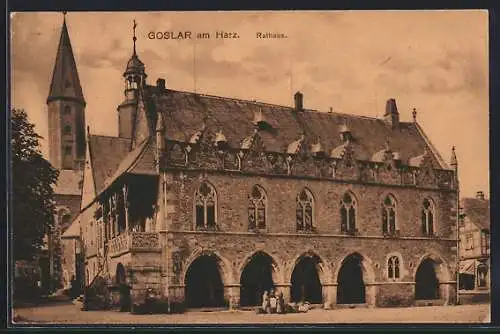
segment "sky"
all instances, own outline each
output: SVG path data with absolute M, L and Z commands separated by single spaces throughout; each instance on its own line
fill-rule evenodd
M 132 52 L 132 27 L 134 18 L 137 23 L 137 53 L 145 64 L 149 83 L 154 84 L 159 77 L 166 79 L 167 88 L 292 106 L 294 92 L 301 91 L 304 95 L 304 108 L 327 112 L 330 108 L 337 112 L 376 117 L 384 115 L 386 99 L 395 97 L 402 121 L 410 121 L 412 108 L 417 109 L 417 120 L 445 161 L 449 162 L 452 146 L 456 146 L 462 197 L 472 197 L 480 189 L 489 197 L 489 121 L 488 12 L 477 11 L 292 11 L 270 12 L 72 12 L 65 15 L 86 103 L 86 121 L 92 133 L 116 136 L 118 132 L 116 107 L 123 99 L 124 81 L 122 75 Z M 25 109 L 40 136 L 48 137 L 48 120 L 46 103 L 63 17 L 63 13 L 12 13 L 11 27 L 11 107 Z M 206 32 L 211 33 L 211 39 L 148 39 L 149 32 L 180 32 L 191 31 L 193 36 Z M 239 39 L 215 39 L 215 31 L 236 32 Z M 256 38 L 257 32 L 285 34 L 287 38 L 277 39 Z M 42 141 L 42 152 L 47 155 L 47 145 Z

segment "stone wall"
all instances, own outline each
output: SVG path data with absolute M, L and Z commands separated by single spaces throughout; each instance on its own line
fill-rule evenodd
M 416 270 L 421 262 L 428 257 L 436 261 L 439 279 L 446 294 L 440 294 L 451 301 L 454 297 L 456 258 L 455 224 L 456 210 L 456 193 L 442 190 L 398 186 L 374 185 L 319 180 L 222 174 L 191 171 L 167 173 L 166 199 L 167 209 L 165 224 L 168 235 L 164 254 L 167 264 L 167 285 L 170 294 L 182 295 L 187 267 L 199 256 L 206 253 L 213 253 L 219 258 L 221 276 L 226 287 L 226 299 L 234 298 L 238 293 L 241 274 L 248 260 L 259 249 L 271 256 L 275 262 L 274 283 L 285 287 L 289 286 L 292 272 L 301 255 L 311 253 L 319 256 L 321 263 L 318 269 L 321 282 L 324 286 L 324 296 L 334 303 L 338 272 L 344 259 L 351 254 L 358 253 L 363 257 L 364 278 L 371 303 L 380 306 L 388 305 L 391 294 L 401 299 L 404 306 L 412 301 Z M 203 181 L 209 182 L 217 191 L 217 231 L 196 231 L 194 219 L 194 208 L 193 195 Z M 248 197 L 253 185 L 260 185 L 267 193 L 266 231 L 248 232 Z M 314 195 L 314 233 L 296 232 L 296 196 L 305 187 Z M 355 198 L 357 203 L 356 224 L 359 231 L 357 236 L 342 235 L 339 215 L 341 198 L 345 192 L 350 192 Z M 397 228 L 400 232 L 399 237 L 384 237 L 382 231 L 381 204 L 388 193 L 395 197 L 397 204 Z M 421 213 L 422 201 L 428 197 L 434 205 L 435 227 L 436 235 L 431 237 L 423 236 L 421 230 Z M 397 254 L 400 259 L 401 275 L 397 283 L 390 283 L 387 277 L 387 261 L 390 254 Z
M 439 237 L 454 239 L 456 196 L 454 192 L 401 186 L 369 185 L 321 180 L 291 179 L 251 176 L 213 174 L 207 175 L 199 172 L 184 172 L 167 175 L 167 207 L 171 206 L 166 219 L 170 222 L 168 230 L 194 230 L 194 214 L 193 195 L 204 179 L 216 188 L 217 196 L 217 230 L 232 232 L 241 232 L 248 231 L 248 197 L 254 185 L 260 185 L 267 193 L 267 233 L 295 233 L 296 197 L 303 188 L 309 189 L 314 198 L 314 225 L 318 233 L 340 234 L 340 201 L 345 192 L 351 192 L 357 201 L 356 224 L 360 235 L 375 236 L 382 235 L 381 203 L 388 194 L 393 195 L 397 203 L 397 227 L 400 231 L 400 235 L 406 237 L 421 237 L 421 213 L 422 203 L 425 198 L 430 198 L 434 205 L 436 232 Z
M 109 259 L 107 270 L 110 276 L 114 277 L 118 263 L 122 263 L 125 267 L 131 283 L 133 300 L 141 300 L 146 289 L 150 287 L 171 298 L 184 299 L 185 280 L 187 269 L 196 258 L 204 254 L 212 254 L 217 257 L 224 286 L 225 297 L 233 306 L 238 304 L 241 274 L 251 257 L 260 250 L 273 258 L 273 281 L 288 297 L 293 269 L 304 254 L 317 255 L 320 260 L 318 270 L 325 302 L 335 305 L 338 273 L 344 259 L 353 254 L 361 255 L 368 305 L 389 306 L 391 299 L 400 299 L 405 306 L 413 301 L 415 276 L 419 264 L 426 258 L 432 258 L 437 264 L 436 270 L 446 302 L 452 302 L 455 294 L 454 289 L 456 252 L 455 229 L 456 205 L 456 193 L 448 190 L 377 184 L 348 183 L 331 180 L 253 176 L 190 171 L 165 174 L 165 188 L 160 180 L 156 232 L 160 234 L 161 252 L 131 252 Z M 203 181 L 209 182 L 217 191 L 217 206 L 216 231 L 197 231 L 195 227 L 193 195 Z M 254 185 L 258 185 L 265 190 L 267 198 L 266 230 L 255 232 L 248 229 L 248 197 Z M 304 187 L 308 189 L 314 197 L 314 231 L 307 233 L 296 231 L 296 197 Z M 356 236 L 344 235 L 341 230 L 340 217 L 340 201 L 345 192 L 350 192 L 357 202 L 356 221 L 358 232 Z M 400 232 L 398 237 L 385 237 L 382 232 L 381 204 L 389 193 L 397 202 L 397 228 Z M 421 230 L 421 208 L 424 198 L 430 199 L 434 205 L 435 236 L 423 236 Z M 400 260 L 400 278 L 395 282 L 389 279 L 387 273 L 387 260 L 390 255 L 396 255 Z

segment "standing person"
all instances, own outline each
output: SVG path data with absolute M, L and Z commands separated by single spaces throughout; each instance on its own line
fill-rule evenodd
M 276 313 L 277 307 L 277 299 L 274 290 L 272 289 L 270 293 L 270 298 L 269 296 L 270 304 L 270 313 Z
M 262 299 L 262 308 L 264 312 L 264 313 L 268 313 L 269 305 L 269 297 L 268 292 L 269 291 L 265 290 Z
M 277 313 L 281 314 L 284 313 L 285 306 L 284 303 L 283 292 L 281 291 L 279 291 L 277 295 Z
M 69 294 L 71 299 L 74 300 L 72 299 L 76 298 L 76 292 L 77 286 L 76 279 L 74 275 L 73 274 L 70 281 L 70 285 Z

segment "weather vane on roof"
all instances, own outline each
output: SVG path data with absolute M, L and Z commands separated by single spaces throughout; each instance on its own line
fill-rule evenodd
M 137 24 L 134 18 L 133 23 L 133 52 L 134 56 L 136 53 L 136 39 L 137 41 L 136 34 L 136 30 Z

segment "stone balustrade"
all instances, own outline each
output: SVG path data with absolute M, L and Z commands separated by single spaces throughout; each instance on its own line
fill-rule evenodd
M 160 245 L 159 234 L 155 232 L 129 232 L 127 233 L 121 234 L 114 238 L 110 240 L 109 247 L 109 257 L 117 256 L 129 252 L 155 252 L 160 249 Z
M 162 168 L 228 171 L 255 174 L 276 175 L 292 177 L 322 179 L 380 184 L 396 185 L 436 189 L 455 190 L 456 186 L 454 171 L 449 169 L 441 169 L 425 164 L 419 167 L 411 166 L 394 161 L 376 162 L 342 158 L 332 158 L 327 156 L 317 157 L 305 155 L 271 152 L 254 152 L 250 150 L 239 150 L 229 149 L 224 151 L 210 150 L 201 151 L 185 143 L 169 141 L 167 153 L 162 158 L 161 164 Z

